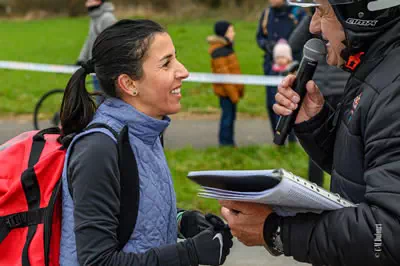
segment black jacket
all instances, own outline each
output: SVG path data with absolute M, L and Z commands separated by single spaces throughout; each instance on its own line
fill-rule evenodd
M 388 31 L 379 37 L 369 48 L 356 71 L 352 74 L 346 86 L 341 106 L 335 114 L 326 106 L 315 118 L 295 126 L 296 135 L 307 152 L 323 169 L 331 174 L 331 190 L 360 205 L 355 208 L 346 208 L 321 214 L 303 214 L 288 218 L 281 218 L 282 234 L 285 255 L 292 256 L 297 260 L 318 265 L 346 265 L 353 266 L 364 265 L 400 265 L 400 65 L 400 22 Z

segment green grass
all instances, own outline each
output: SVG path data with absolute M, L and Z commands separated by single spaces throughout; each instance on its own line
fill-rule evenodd
M 295 174 L 307 178 L 308 157 L 301 147 L 297 145 L 286 147 L 281 147 L 265 145 L 263 146 L 245 147 L 237 149 L 227 148 L 210 148 L 206 150 L 195 150 L 191 148 L 187 148 L 179 150 L 167 150 L 166 154 L 174 181 L 177 197 L 179 207 L 184 208 L 197 209 L 208 212 L 219 213 L 219 208 L 216 200 L 200 198 L 196 196 L 199 186 L 191 181 L 186 177 L 189 171 L 214 170 L 253 170 L 281 168 L 287 169 Z M 329 188 L 329 176 L 326 176 L 324 187 Z
M 88 18 L 57 18 L 34 21 L 0 21 L 0 35 L 4 37 L 0 39 L 0 60 L 56 64 L 74 64 L 84 41 L 88 30 Z M 0 114 L 18 114 L 31 113 L 35 103 L 43 93 L 52 88 L 64 88 L 70 75 L 9 70 L 0 70 Z M 210 59 L 207 51 L 208 47 L 206 37 L 212 33 L 214 20 L 209 19 L 178 21 L 164 19 L 159 22 L 166 27 L 173 39 L 179 58 L 191 72 L 210 72 Z M 255 39 L 257 23 L 241 21 L 234 21 L 237 35 L 235 48 L 244 74 L 262 74 L 262 52 L 257 46 Z M 217 112 L 219 108 L 217 97 L 214 95 L 210 84 L 188 83 L 183 86 L 183 111 L 203 113 Z M 244 100 L 239 103 L 239 112 L 257 116 L 265 114 L 265 89 L 261 86 L 248 86 Z

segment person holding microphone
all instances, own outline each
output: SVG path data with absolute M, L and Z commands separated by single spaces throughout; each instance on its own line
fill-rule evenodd
M 317 7 L 309 28 L 312 34 L 321 34 L 326 43 L 328 54 L 326 59 L 328 64 L 343 68 L 351 73 L 345 89 L 344 95 L 337 110 L 333 111 L 326 102 L 320 90 L 314 81 L 309 81 L 306 86 L 307 92 L 300 107 L 300 97 L 292 88 L 296 76 L 288 75 L 279 86 L 273 111 L 282 116 L 290 115 L 295 109 L 300 108 L 295 121 L 294 130 L 301 144 L 313 160 L 323 169 L 331 174 L 331 191 L 357 204 L 357 206 L 319 213 L 304 213 L 291 217 L 279 217 L 268 205 L 222 201 L 222 214 L 229 224 L 233 235 L 248 246 L 263 246 L 274 255 L 292 256 L 295 260 L 316 265 L 400 265 L 400 255 L 398 250 L 400 240 L 400 208 L 397 202 L 400 198 L 400 109 L 400 69 L 397 65 L 400 59 L 400 0 L 289 0 L 291 4 Z

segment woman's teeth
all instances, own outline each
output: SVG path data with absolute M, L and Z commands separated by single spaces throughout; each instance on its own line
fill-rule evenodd
M 180 94 L 181 92 L 181 88 L 178 88 L 173 90 L 170 92 L 173 94 Z

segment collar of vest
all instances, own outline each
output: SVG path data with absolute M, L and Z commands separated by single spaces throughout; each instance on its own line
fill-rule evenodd
M 130 133 L 141 140 L 145 143 L 150 145 L 154 144 L 159 137 L 170 124 L 170 119 L 167 115 L 161 120 L 153 118 L 139 111 L 132 106 L 119 99 L 115 98 L 109 98 L 102 103 L 99 107 L 94 118 L 94 120 L 100 119 L 102 117 L 109 119 L 115 120 L 123 125 L 127 125 Z

